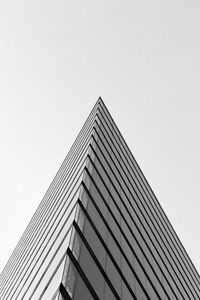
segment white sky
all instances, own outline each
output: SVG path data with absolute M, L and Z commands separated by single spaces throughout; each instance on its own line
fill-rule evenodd
M 0 1 L 0 136 L 1 140 L 0 155 L 0 181 L 1 185 L 0 200 L 0 271 L 3 268 L 74 140 L 98 97 L 101 95 L 144 173 L 197 269 L 200 273 L 200 220 L 199 216 L 200 208 L 200 137 L 200 33 L 200 1 L 187 0 L 150 0 L 78 0 L 35 0 L 17 1 Z

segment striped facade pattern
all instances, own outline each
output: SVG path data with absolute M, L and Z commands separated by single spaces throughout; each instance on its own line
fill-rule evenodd
M 34 215 L 0 276 L 0 300 L 25 299 L 71 299 L 78 300 L 89 299 L 110 300 L 114 299 L 163 300 L 187 300 L 200 299 L 200 277 L 160 205 L 101 98 L 99 98 Z

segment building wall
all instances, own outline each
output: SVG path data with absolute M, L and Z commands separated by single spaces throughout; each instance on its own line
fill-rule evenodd
M 200 299 L 200 279 L 198 274 L 149 185 L 103 102 L 100 98 L 95 105 L 86 122 L 43 199 L 1 275 L 3 286 L 1 293 L 1 299 L 63 299 L 72 299 L 76 300 L 91 299 L 121 299 L 125 300 L 134 299 L 142 300 L 167 299 L 177 300 Z
M 88 151 L 94 121 L 96 117 L 97 102 L 61 166 L 38 208 L 27 227 L 23 235 L 12 254 L 1 275 L 1 280 L 0 299 L 49 299 L 61 281 L 66 253 L 69 242 L 71 226 L 75 215 L 75 206 L 77 201 Z
M 74 229 L 80 246 L 77 262 L 86 276 L 89 282 L 87 287 L 96 299 L 199 299 L 199 276 L 152 191 L 112 119 L 102 103 L 98 113 L 98 121 L 95 125 L 95 133 L 92 137 L 92 144 L 83 185 L 85 204 L 79 204 L 84 221 L 83 229 L 79 230 L 77 224 Z M 81 299 L 84 295 L 77 292 L 78 283 L 74 282 L 74 299 Z

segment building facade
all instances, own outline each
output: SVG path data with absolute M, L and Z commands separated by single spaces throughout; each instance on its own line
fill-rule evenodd
M 99 98 L 55 177 L 53 181 L 1 274 L 1 282 L 0 299 L 43 299 L 60 299 L 88 300 L 93 299 L 106 300 L 119 299 L 128 300 L 132 299 L 143 300 L 179 300 L 200 299 L 200 277 L 170 223 L 111 116 L 101 98 Z

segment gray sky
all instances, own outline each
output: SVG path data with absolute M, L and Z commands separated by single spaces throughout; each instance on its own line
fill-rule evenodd
M 137 0 L 83 0 L 77 1 L 51 0 L 17 1 L 11 0 L 0 2 L 0 135 L 1 139 L 0 156 L 0 180 L 1 184 L 0 213 L 0 271 L 5 264 L 63 160 L 98 97 L 101 95 L 145 175 L 196 267 L 200 273 L 200 217 L 200 191 L 199 187 L 200 175 L 200 141 L 199 137 L 200 121 L 200 33 L 200 1 L 186 0 L 161 1 Z

